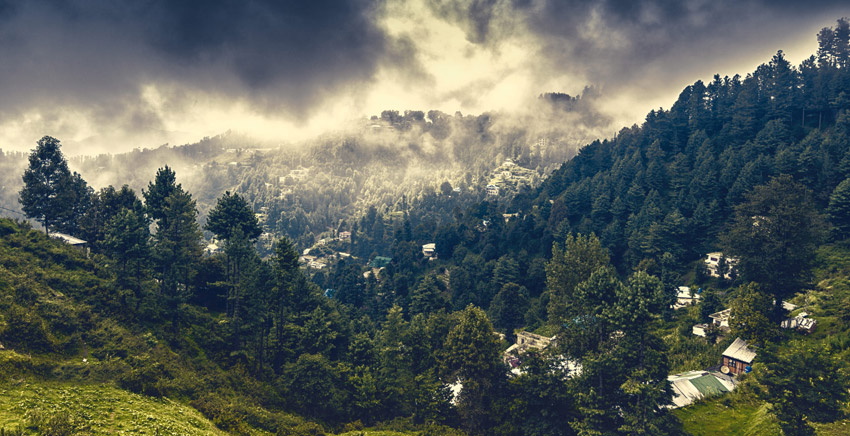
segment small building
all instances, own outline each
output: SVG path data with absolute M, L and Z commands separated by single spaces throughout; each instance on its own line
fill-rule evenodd
M 49 235 L 52 238 L 61 240 L 67 244 L 73 246 L 86 247 L 87 241 L 63 233 L 57 232 L 50 232 Z
M 720 274 L 718 270 L 720 261 L 724 257 L 722 252 L 713 252 L 707 254 L 704 260 L 710 276 L 713 277 L 720 277 Z M 738 262 L 738 259 L 729 257 L 730 258 L 725 258 L 726 270 L 723 275 L 725 279 L 732 279 L 732 274 Z
M 709 328 L 709 324 L 705 323 L 699 323 L 701 324 L 697 324 L 692 327 L 692 334 L 698 336 L 702 337 L 706 337 L 706 332 Z
M 729 373 L 734 375 L 738 375 L 742 373 L 747 373 L 751 371 L 751 365 L 757 354 L 750 349 L 746 341 L 740 338 L 736 338 L 734 342 L 722 353 L 722 364 L 721 371 L 725 373 Z
M 50 232 L 48 235 L 52 238 L 61 240 L 67 244 L 71 246 L 79 249 L 89 255 L 89 249 L 87 241 L 80 239 L 70 235 L 58 232 Z
M 429 244 L 424 244 L 422 247 L 422 252 L 423 256 L 430 258 L 434 257 L 436 253 L 436 244 L 434 243 L 427 243 Z
M 697 292 L 692 292 L 690 287 L 684 286 L 679 286 L 677 294 L 677 301 L 673 308 L 674 309 L 678 309 L 684 307 L 688 305 L 693 305 L 698 303 L 701 297 L 701 295 Z
M 204 253 L 208 256 L 211 256 L 221 251 L 220 247 L 214 242 L 210 242 L 204 249 Z
M 371 268 L 375 268 L 378 269 L 383 268 L 390 264 L 392 260 L 392 258 L 381 256 L 377 256 L 371 260 L 368 266 Z
M 731 316 L 731 308 L 730 308 L 708 315 L 714 325 L 720 328 L 729 328 L 729 320 Z
M 496 185 L 492 184 L 488 184 L 486 187 L 486 192 L 488 196 L 498 196 L 500 192 L 500 188 Z
M 505 360 L 514 367 L 518 366 L 520 362 L 517 356 L 522 354 L 531 349 L 545 349 L 556 340 L 556 336 L 548 337 L 525 331 L 520 331 L 516 333 L 516 342 L 507 349 L 504 353 Z
M 338 237 L 339 237 L 340 240 L 349 240 L 351 237 L 351 232 L 349 231 L 342 231 L 344 232 L 340 232 Z
M 317 260 L 309 261 L 308 266 L 313 269 L 319 269 L 319 270 L 324 268 L 328 265 L 323 261 L 319 259 Z
M 730 331 L 729 324 L 729 320 L 731 316 L 731 308 L 708 315 L 712 322 L 708 323 L 703 323 L 697 324 L 692 327 L 692 334 L 702 337 L 706 337 L 706 332 L 711 328 L 716 328 L 719 334 L 724 334 Z
M 806 312 L 802 312 L 793 318 L 787 319 L 781 322 L 781 328 L 790 329 L 795 329 L 804 333 L 808 333 L 812 332 L 817 324 L 817 320 L 808 317 L 809 314 Z
M 689 405 L 696 401 L 710 396 L 722 394 L 732 391 L 735 386 L 732 378 L 723 374 L 714 373 L 707 371 L 690 371 L 685 373 L 671 375 L 667 377 L 670 383 L 673 394 L 672 400 L 674 404 L 669 408 L 677 408 Z

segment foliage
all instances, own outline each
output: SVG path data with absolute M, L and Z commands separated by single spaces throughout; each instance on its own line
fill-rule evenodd
M 774 306 L 771 296 L 761 291 L 759 285 L 751 283 L 739 288 L 737 297 L 732 303 L 729 323 L 733 336 L 738 336 L 757 347 L 765 345 L 779 336 L 779 324 L 774 322 L 771 317 Z
M 794 341 L 784 350 L 780 351 L 773 347 L 768 347 L 759 354 L 759 361 L 755 369 L 758 382 L 763 389 L 759 397 L 772 404 L 772 412 L 777 418 L 784 435 L 793 436 L 814 434 L 814 430 L 808 423 L 833 421 L 844 415 L 844 405 L 850 396 L 846 379 L 838 359 L 822 346 L 814 346 L 801 341 Z
M 59 149 L 60 145 L 59 140 L 49 136 L 45 136 L 38 141 L 38 145 L 29 156 L 29 166 L 25 171 L 23 177 L 24 187 L 20 192 L 20 200 L 22 208 L 28 217 L 37 219 L 44 225 L 46 233 L 54 227 L 65 230 L 72 226 L 77 217 L 73 206 L 79 202 L 77 197 L 80 193 L 74 188 L 84 181 L 76 175 L 72 176 L 68 168 L 67 162 Z M 86 194 L 84 184 L 81 189 Z
M 594 235 L 584 236 L 580 234 L 576 236 L 569 234 L 562 245 L 555 243 L 552 248 L 552 259 L 546 264 L 547 286 L 550 296 L 548 307 L 549 321 L 558 324 L 568 321 L 567 316 L 573 305 L 582 306 L 573 301 L 576 286 L 590 278 L 591 274 L 599 268 L 608 264 L 609 260 L 607 251 L 602 247 L 599 239 Z
M 209 212 L 204 229 L 214 233 L 219 239 L 226 240 L 231 239 L 235 228 L 239 228 L 243 235 L 250 240 L 254 240 L 259 237 L 262 231 L 259 225 L 257 218 L 244 198 L 235 193 L 231 195 L 230 191 L 226 191 L 223 196 L 219 198 L 214 208 Z
M 811 198 L 811 193 L 805 186 L 784 175 L 771 179 L 767 184 L 756 186 L 746 197 L 746 201 L 735 208 L 735 221 L 726 239 L 730 254 L 738 258 L 743 279 L 760 283 L 775 297 L 777 307 L 781 307 L 781 302 L 803 288 L 810 280 L 815 247 L 820 240 L 821 220 Z M 771 317 L 775 322 L 779 317 L 775 312 Z
M 845 239 L 850 233 L 850 179 L 845 179 L 835 188 L 831 195 L 827 211 L 830 221 L 835 228 L 835 234 L 837 239 Z

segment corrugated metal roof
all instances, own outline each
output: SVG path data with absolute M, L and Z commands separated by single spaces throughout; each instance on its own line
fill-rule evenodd
M 672 408 L 677 408 L 686 406 L 698 400 L 708 396 L 725 393 L 734 389 L 734 384 L 725 380 L 719 379 L 718 375 L 705 371 L 690 371 L 685 373 L 671 375 L 667 377 L 673 392 L 673 404 Z
M 675 407 L 683 407 L 688 405 L 699 399 L 703 396 L 699 390 L 687 379 L 681 379 L 670 383 L 673 391 L 673 397 L 672 399 Z
M 67 243 L 71 245 L 79 245 L 86 244 L 86 241 L 63 233 L 55 232 L 50 232 L 49 234 L 51 237 L 64 240 Z
M 706 375 L 689 380 L 702 394 L 704 396 L 714 395 L 724 393 L 729 391 L 717 378 L 712 375 Z
M 751 363 L 756 356 L 756 353 L 749 349 L 747 343 L 740 338 L 736 338 L 736 340 L 724 351 L 723 356 L 747 363 Z

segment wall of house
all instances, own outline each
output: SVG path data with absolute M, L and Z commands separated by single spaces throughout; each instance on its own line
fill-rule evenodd
M 723 365 L 727 366 L 732 374 L 738 375 L 745 372 L 745 368 L 748 364 L 744 362 L 737 360 L 724 356 L 723 359 Z

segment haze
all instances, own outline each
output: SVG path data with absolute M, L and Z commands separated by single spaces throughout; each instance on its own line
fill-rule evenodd
M 380 1 L 358 0 L 297 2 L 243 1 L 73 1 L 65 2 L 0 0 L 0 149 L 29 151 L 43 134 L 62 139 L 67 155 L 128 151 L 134 148 L 191 142 L 232 129 L 269 141 L 295 142 L 388 109 L 477 113 L 493 111 L 526 113 L 539 94 L 554 91 L 577 95 L 589 84 L 600 91 L 599 109 L 620 125 L 638 123 L 649 110 L 672 102 L 680 90 L 698 78 L 746 73 L 781 49 L 795 65 L 816 51 L 816 31 L 850 14 L 850 8 L 840 1 L 634 1 L 450 0 Z

